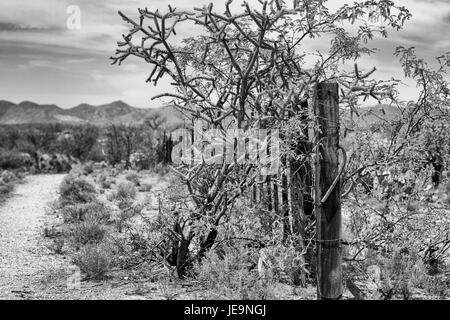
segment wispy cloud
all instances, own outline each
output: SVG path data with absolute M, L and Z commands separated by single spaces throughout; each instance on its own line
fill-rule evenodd
M 35 27 L 25 24 L 8 22 L 4 22 L 0 21 L 0 32 L 4 31 L 21 32 L 21 31 L 28 32 L 50 32 L 55 31 L 62 30 L 62 28 L 54 27 L 56 26 L 42 27 Z

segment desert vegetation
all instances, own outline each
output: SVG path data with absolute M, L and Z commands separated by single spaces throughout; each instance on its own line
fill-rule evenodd
M 148 80 L 156 85 L 163 76 L 172 79 L 173 91 L 156 97 L 167 98 L 191 119 L 204 122 L 200 129 L 194 127 L 194 137 L 209 129 L 223 134 L 230 127 L 241 132 L 256 129 L 281 130 L 281 145 L 278 155 L 282 165 L 278 173 L 261 179 L 261 167 L 235 158 L 230 162 L 211 161 L 209 152 L 219 150 L 211 140 L 200 146 L 201 162 L 184 153 L 186 161 L 173 168 L 185 186 L 176 193 L 174 206 L 167 219 L 172 219 L 171 252 L 168 261 L 180 279 L 193 274 L 220 288 L 234 287 L 235 293 L 244 288 L 274 287 L 271 282 L 285 281 L 294 286 L 316 285 L 319 298 L 340 298 L 343 293 L 341 272 L 347 287 L 355 298 L 411 298 L 415 288 L 431 288 L 430 283 L 441 283 L 441 294 L 448 291 L 448 235 L 447 177 L 448 157 L 449 90 L 445 75 L 448 58 L 444 55 L 437 57 L 435 68 L 416 55 L 413 48 L 398 47 L 394 53 L 408 78 L 416 81 L 419 93 L 416 101 L 400 101 L 397 91 L 399 80 L 376 80 L 376 69 L 358 66 L 358 58 L 373 52 L 366 44 L 376 36 L 387 37 L 388 27 L 399 31 L 411 17 L 408 9 L 388 1 L 362 2 L 344 6 L 332 14 L 322 1 L 307 1 L 290 4 L 283 1 L 260 1 L 256 7 L 244 2 L 242 11 L 237 12 L 230 0 L 220 10 L 211 5 L 191 11 L 178 10 L 170 6 L 165 13 L 139 8 L 137 19 L 119 13 L 131 30 L 119 43 L 113 62 L 120 64 L 130 58 L 143 59 L 153 67 Z M 329 48 L 312 53 L 302 51 L 302 42 L 320 37 L 332 39 Z M 176 42 L 176 29 L 190 22 L 203 29 L 204 33 Z M 246 136 L 237 136 L 223 148 L 239 149 L 239 139 L 246 140 Z M 364 108 L 361 103 L 371 99 L 380 107 Z M 340 115 L 320 108 L 333 108 L 339 99 Z M 244 283 L 234 284 L 229 277 L 237 274 Z M 203 272 L 201 268 L 212 268 L 211 264 L 221 266 L 218 276 L 213 268 Z M 255 190 L 264 190 L 256 202 L 251 194 Z M 372 19 L 385 22 L 383 26 L 364 23 Z M 279 207 L 278 189 L 281 185 L 283 206 Z M 367 290 L 367 283 L 375 283 L 375 290 Z M 345 232 L 340 231 L 341 211 Z M 440 266 L 439 272 L 433 273 L 433 264 Z M 334 239 L 328 228 L 336 228 Z M 271 296 L 263 290 L 265 298 Z

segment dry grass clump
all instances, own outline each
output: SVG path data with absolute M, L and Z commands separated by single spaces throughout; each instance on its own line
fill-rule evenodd
M 112 178 L 108 177 L 105 173 L 101 173 L 97 178 L 97 182 L 103 190 L 104 189 L 110 189 L 111 187 L 115 182 L 116 181 Z
M 126 180 L 131 182 L 134 183 L 135 186 L 139 186 L 140 184 L 140 178 L 139 174 L 135 171 L 131 170 L 125 176 L 125 178 Z
M 76 255 L 74 261 L 77 266 L 86 274 L 89 279 L 101 279 L 105 277 L 112 263 L 113 259 L 113 254 L 110 246 L 106 243 L 102 243 L 98 244 L 88 244 L 80 249 L 80 251 Z
M 97 243 L 101 241 L 104 237 L 106 233 L 106 229 L 104 225 L 91 222 L 92 221 L 82 221 L 84 222 L 77 223 L 72 225 L 68 228 L 67 235 L 74 247 L 79 248 L 84 245 L 91 243 Z
M 94 167 L 92 162 L 88 162 L 84 164 L 82 168 L 83 174 L 88 175 L 94 172 Z
M 111 192 L 108 196 L 108 200 L 117 202 L 120 208 L 121 207 L 127 206 L 136 198 L 137 192 L 136 188 L 134 184 L 130 182 L 122 182 L 117 185 L 116 191 L 115 189 L 112 193 Z
M 78 248 L 89 243 L 97 243 L 103 240 L 104 237 L 107 232 L 107 226 L 110 222 L 110 216 L 111 218 L 110 209 L 106 205 L 97 201 L 89 203 L 82 203 L 64 206 L 60 211 L 65 225 L 64 235 L 75 248 Z
M 6 183 L 0 180 L 0 201 L 3 200 L 11 193 L 14 188 L 13 184 L 9 183 Z
M 107 205 L 97 201 L 89 203 L 80 203 L 71 205 L 67 205 L 62 208 L 61 212 L 64 222 L 69 223 L 79 222 L 86 221 L 90 221 L 94 223 L 108 223 L 110 216 L 110 209 L 105 206 Z
M 265 277 L 260 277 L 256 267 L 258 259 L 257 255 L 257 251 L 248 249 L 244 246 L 239 246 L 235 247 L 225 246 L 223 252 L 220 254 L 213 250 L 208 253 L 197 268 L 198 278 L 208 289 L 212 290 L 213 294 L 219 299 L 256 300 L 266 300 L 275 298 L 273 278 L 269 276 Z
M 96 198 L 96 191 L 94 186 L 90 183 L 82 178 L 69 175 L 61 182 L 59 193 L 60 193 L 60 205 L 62 206 L 75 204 L 82 203 L 88 203 L 94 201 Z

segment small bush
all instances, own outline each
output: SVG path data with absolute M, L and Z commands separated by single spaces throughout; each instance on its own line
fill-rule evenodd
M 96 198 L 96 191 L 94 186 L 82 178 L 76 177 L 69 175 L 62 182 L 60 186 L 60 199 L 61 205 L 68 205 L 80 203 L 86 203 L 94 201 Z
M 120 173 L 120 172 L 117 168 L 114 168 L 110 169 L 110 176 L 115 177 L 117 177 Z
M 103 203 L 97 202 L 93 202 L 89 203 L 82 203 L 71 205 L 66 206 L 61 209 L 61 213 L 65 223 L 72 223 L 85 221 L 89 221 L 96 224 L 103 224 L 108 222 L 110 217 L 109 207 L 108 209 Z
M 0 181 L 0 201 L 4 200 L 12 191 L 14 188 L 14 186 L 13 185 L 9 183 L 5 183 Z
M 116 221 L 116 225 L 118 229 L 119 232 L 122 232 L 123 227 L 126 225 L 127 221 L 142 212 L 143 206 L 139 204 L 134 204 L 129 203 L 125 204 L 119 204 L 120 210 L 117 217 Z
M 261 300 L 274 299 L 273 280 L 269 277 L 259 277 L 256 267 L 257 261 L 257 255 L 256 250 L 250 251 L 243 246 L 237 248 L 225 247 L 223 257 L 213 250 L 208 253 L 202 261 L 198 271 L 198 279 L 202 282 L 216 294 L 218 299 L 236 299 L 241 300 L 246 299 L 255 300 Z
M 424 288 L 427 292 L 437 296 L 442 299 L 447 299 L 450 293 L 450 281 L 446 275 L 444 274 L 440 275 L 428 276 L 426 283 L 424 287 Z
M 83 173 L 87 175 L 93 173 L 94 169 L 93 168 L 93 163 L 91 162 L 86 163 L 83 167 Z
M 411 298 L 412 294 L 412 280 L 417 279 L 420 274 L 420 270 L 416 267 L 419 261 L 419 259 L 417 255 L 402 252 L 402 250 L 394 249 L 392 251 L 384 253 L 375 252 L 370 254 L 366 262 L 368 270 L 373 270 L 366 272 L 371 275 L 370 277 L 370 281 L 376 284 L 377 290 L 382 299 L 388 300 L 400 297 L 401 298 L 407 300 Z
M 98 176 L 97 181 L 98 185 L 99 184 L 102 189 L 110 189 L 112 184 L 113 184 L 113 181 L 107 177 L 107 175 L 103 173 L 102 173 Z
M 3 181 L 5 183 L 13 182 L 14 181 L 18 179 L 14 173 L 7 170 L 6 170 L 1 173 L 1 181 Z
M 126 174 L 125 179 L 133 183 L 134 183 L 135 186 L 139 186 L 140 184 L 140 178 L 138 173 L 134 171 L 131 171 Z
M 0 169 L 7 170 L 19 169 L 23 168 L 27 168 L 31 167 L 32 163 L 31 158 L 25 154 L 24 154 L 17 152 L 8 150 L 0 149 Z
M 103 244 L 91 244 L 87 245 L 81 249 L 78 253 L 75 258 L 75 263 L 83 272 L 87 274 L 88 278 L 93 279 L 100 279 L 104 277 L 109 269 L 112 263 L 112 258 L 113 256 L 111 250 L 107 244 L 101 243 Z
M 0 180 L 0 201 L 2 201 L 6 199 L 8 195 L 12 192 L 16 183 L 24 178 L 24 174 L 22 173 L 16 173 L 8 171 L 4 171 L 1 173 Z
M 18 180 L 22 180 L 26 177 L 26 173 L 24 172 L 15 172 L 15 175 Z
M 111 201 L 116 201 L 120 204 L 118 205 L 124 204 L 124 205 L 128 204 L 133 201 L 136 197 L 137 192 L 134 184 L 129 182 L 123 182 L 118 184 L 116 189 L 114 192 L 110 194 L 109 199 Z
M 89 221 L 82 221 L 84 222 L 76 223 L 71 225 L 68 230 L 67 235 L 71 240 L 73 245 L 77 248 L 90 243 L 97 243 L 101 241 L 104 237 L 106 233 L 106 229 L 103 225 Z
M 90 151 L 87 157 L 87 160 L 99 163 L 105 161 L 106 159 L 102 152 L 100 145 L 94 145 Z

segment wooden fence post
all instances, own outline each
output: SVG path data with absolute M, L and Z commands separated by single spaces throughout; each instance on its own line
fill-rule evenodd
M 281 196 L 280 198 L 282 205 L 280 206 L 281 208 L 282 225 L 283 231 L 283 243 L 287 240 L 290 234 L 289 207 L 289 198 L 288 171 L 284 170 L 280 177 L 281 192 Z M 286 159 L 282 159 L 282 163 L 285 169 L 287 165 Z
M 314 208 L 316 216 L 317 280 L 317 299 L 340 299 L 343 293 L 342 278 L 341 226 L 341 201 L 338 153 L 339 145 L 339 120 L 338 83 L 318 83 L 316 88 L 313 107 L 315 123 L 314 128 L 315 147 L 314 172 Z

